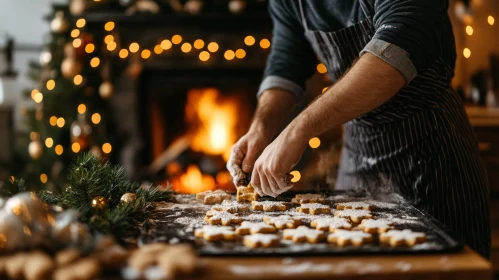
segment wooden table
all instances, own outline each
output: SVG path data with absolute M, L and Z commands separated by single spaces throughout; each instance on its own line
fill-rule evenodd
M 451 279 L 455 280 L 464 279 L 470 279 L 481 280 L 492 279 L 492 269 L 491 264 L 469 248 L 467 246 L 462 253 L 433 255 L 362 256 L 282 258 L 271 257 L 267 258 L 202 258 L 200 262 L 203 269 L 194 279 L 308 279 L 365 279 L 369 280 L 378 279 L 422 279 L 426 280 L 441 279 Z

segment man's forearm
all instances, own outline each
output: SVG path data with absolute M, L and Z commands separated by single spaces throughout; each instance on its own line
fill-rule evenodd
M 394 67 L 369 53 L 365 53 L 357 62 L 348 72 L 348 73 L 331 88 L 318 98 L 309 106 L 287 127 L 291 130 L 292 134 L 304 139 L 317 136 L 334 127 L 356 118 L 371 111 L 384 103 L 394 96 L 405 84 L 404 76 Z
M 293 111 L 294 106 L 296 103 L 295 97 L 292 93 L 278 89 L 270 89 L 263 92 L 258 101 L 258 104 L 250 130 L 254 132 L 263 133 L 269 142 L 270 142 L 275 135 L 282 129 Z

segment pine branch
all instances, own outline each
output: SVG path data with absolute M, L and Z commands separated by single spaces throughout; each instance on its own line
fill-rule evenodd
M 9 179 L 9 180 L 2 182 L 0 182 L 0 197 L 10 197 L 21 192 L 29 191 L 28 190 L 24 180 L 22 179 Z

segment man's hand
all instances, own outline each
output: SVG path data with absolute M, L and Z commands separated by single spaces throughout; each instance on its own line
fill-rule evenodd
M 259 195 L 267 195 L 275 197 L 293 187 L 291 182 L 289 173 L 299 161 L 306 147 L 308 139 L 293 131 L 293 127 L 288 127 L 266 148 L 256 162 L 251 179 L 251 183 Z

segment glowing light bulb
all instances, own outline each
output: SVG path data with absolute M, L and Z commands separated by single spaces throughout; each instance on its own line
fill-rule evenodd
M 235 55 L 234 51 L 230 50 L 228 50 L 224 53 L 224 57 L 226 60 L 230 60 L 234 59 Z
M 127 57 L 128 57 L 129 52 L 127 51 L 129 50 L 123 49 L 121 51 L 120 49 L 119 56 L 119 57 L 123 59 Z
M 266 49 L 270 47 L 271 44 L 269 40 L 267 39 L 262 39 L 260 42 L 260 46 L 262 49 Z
M 61 145 L 57 145 L 55 148 L 55 153 L 58 155 L 62 155 L 62 154 L 64 150 L 63 146 Z
M 318 137 L 314 137 L 309 140 L 309 146 L 314 149 L 319 147 L 321 143 L 319 138 Z
M 202 51 L 201 53 L 200 51 L 199 58 L 201 61 L 205 61 L 209 60 L 210 56 L 210 53 L 206 51 Z
M 114 42 L 114 36 L 112 35 L 106 35 L 104 39 L 104 41 L 107 45 L 108 44 L 112 42 Z
M 73 40 L 73 47 L 75 48 L 79 48 L 82 44 L 82 43 L 81 39 L 77 38 Z
M 199 39 L 198 39 L 196 40 L 195 40 L 193 44 L 195 46 L 193 47 L 197 49 L 201 49 L 203 48 L 205 44 L 203 40 Z
M 108 154 L 112 151 L 112 147 L 110 143 L 106 143 L 102 145 L 102 151 L 107 154 Z
M 138 43 L 134 42 L 135 43 L 131 43 L 129 47 L 129 49 L 131 53 L 135 53 L 139 51 L 140 47 Z
M 76 85 L 80 85 L 83 81 L 83 77 L 80 75 L 76 75 L 73 79 L 74 84 Z
M 39 91 L 38 89 L 33 89 L 31 93 L 31 98 L 34 100 L 36 93 L 40 92 Z
M 101 120 L 101 115 L 98 113 L 94 113 L 91 117 L 91 119 L 92 123 L 97 124 L 99 124 Z
M 162 41 L 160 45 L 163 50 L 167 50 L 171 48 L 172 46 L 172 42 L 170 40 L 166 39 Z
M 472 29 L 474 28 L 468 25 L 467 27 L 466 25 L 466 31 L 467 35 L 471 36 L 472 35 L 473 35 L 474 30 Z
M 95 49 L 95 45 L 91 43 L 87 44 L 85 47 L 85 51 L 88 53 L 92 53 Z
M 154 48 L 154 53 L 159 55 L 160 54 L 163 52 L 163 47 L 162 49 L 161 45 L 156 45 Z
M 144 59 L 148 59 L 151 55 L 151 51 L 147 49 L 144 49 L 141 53 L 141 57 Z
M 79 28 L 83 28 L 85 26 L 86 22 L 86 20 L 82 18 L 80 20 L 79 18 L 76 22 L 76 26 Z
M 80 151 L 81 147 L 79 143 L 76 142 L 72 144 L 72 150 L 74 153 L 78 153 Z
M 117 45 L 115 42 L 109 42 L 111 43 L 107 44 L 107 46 L 106 46 L 108 51 L 114 51 L 116 49 Z
M 325 87 L 322 89 L 322 94 L 323 92 L 324 94 L 325 90 L 326 92 L 329 87 Z
M 490 26 L 494 25 L 495 21 L 495 18 L 492 16 L 488 16 L 488 19 L 487 20 L 489 25 L 492 25 Z
M 34 96 L 33 100 L 37 103 L 41 103 L 43 99 L 43 94 L 41 92 L 37 92 Z
M 50 116 L 49 122 L 51 126 L 56 126 L 57 124 L 57 118 L 56 116 L 52 116 L 51 118 Z
M 45 144 L 47 148 L 51 148 L 52 147 L 54 143 L 52 138 L 48 137 L 50 138 L 48 138 L 45 140 Z
M 56 123 L 59 128 L 60 128 L 64 127 L 65 123 L 65 122 L 64 118 L 60 117 L 61 118 L 58 118 Z
M 187 53 L 191 51 L 192 49 L 192 47 L 190 43 L 183 43 L 181 47 L 181 51 L 185 53 Z
M 48 176 L 45 174 L 43 173 L 40 175 L 40 179 L 41 183 L 45 184 L 45 182 L 46 184 L 48 180 Z
M 54 80 L 52 78 L 50 81 L 49 79 L 46 83 L 46 87 L 48 90 L 52 90 L 54 89 L 56 84 Z
M 469 58 L 471 55 L 471 50 L 469 48 L 465 48 L 463 51 L 463 55 L 465 58 Z
M 256 41 L 254 37 L 250 35 L 249 35 L 244 38 L 244 42 L 247 46 L 251 46 L 255 44 Z
M 177 34 L 177 35 L 172 36 L 172 39 L 171 40 L 173 44 L 180 44 L 182 42 L 182 38 L 181 36 Z
M 94 68 L 98 67 L 100 63 L 100 59 L 97 57 L 93 57 L 95 58 L 92 58 L 90 62 L 90 66 Z
M 325 65 L 323 63 L 319 63 L 317 66 L 317 71 L 322 74 L 327 73 L 327 69 Z
M 289 173 L 294 177 L 291 180 L 291 182 L 295 183 L 299 181 L 301 178 L 301 173 L 298 171 L 293 171 Z
M 85 104 L 79 104 L 77 108 L 78 113 L 80 114 L 84 114 L 86 112 L 86 108 L 87 109 Z
M 111 21 L 110 21 L 106 23 L 104 27 L 105 30 L 108 31 L 112 31 L 115 27 L 115 23 Z
M 246 53 L 244 49 L 238 49 L 237 51 L 236 49 L 235 56 L 240 59 L 241 59 L 245 57 L 246 55 Z
M 215 42 L 210 42 L 207 47 L 207 48 L 210 52 L 214 52 L 218 51 L 219 47 L 219 45 Z
M 78 29 L 73 29 L 71 32 L 71 37 L 73 38 L 77 38 L 80 34 L 80 30 Z

